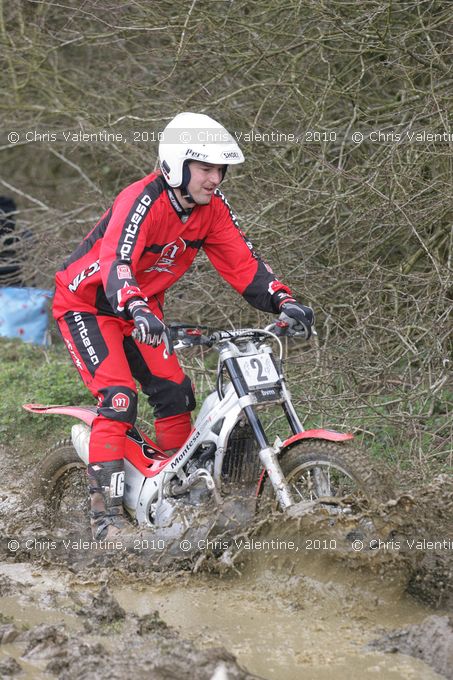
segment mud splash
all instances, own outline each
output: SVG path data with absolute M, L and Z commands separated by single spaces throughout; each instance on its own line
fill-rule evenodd
M 375 678 L 377 672 L 388 678 L 409 678 L 429 680 L 440 676 L 420 658 L 412 658 L 409 644 L 398 648 L 403 652 L 389 655 L 369 645 L 378 638 L 390 639 L 398 630 L 420 625 L 438 608 L 449 606 L 452 588 L 450 551 L 411 550 L 406 541 L 452 532 L 444 511 L 453 497 L 450 478 L 438 478 L 429 486 L 356 518 L 330 518 L 317 513 L 297 519 L 274 518 L 237 537 L 233 550 L 203 545 L 195 556 L 182 556 L 170 564 L 145 550 L 137 555 L 61 549 L 63 535 L 43 529 L 40 504 L 28 507 L 20 464 L 3 451 L 11 477 L 5 481 L 0 506 L 0 527 L 3 535 L 0 548 L 0 641 L 0 676 L 79 678 L 125 677 L 138 671 L 154 678 L 190 677 L 213 680 L 259 677 L 271 680 L 284 678 Z M 12 540 L 19 544 L 12 549 L 7 543 Z M 439 587 L 439 569 L 445 575 Z

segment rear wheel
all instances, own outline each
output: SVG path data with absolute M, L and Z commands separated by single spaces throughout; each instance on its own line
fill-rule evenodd
M 56 443 L 42 462 L 37 472 L 37 479 L 34 490 L 34 495 L 44 501 L 45 507 L 45 524 L 50 528 L 59 528 L 80 533 L 81 529 L 89 529 L 89 496 L 86 475 L 86 467 L 77 454 L 69 438 Z

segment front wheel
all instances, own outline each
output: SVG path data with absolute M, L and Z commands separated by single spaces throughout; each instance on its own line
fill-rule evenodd
M 44 501 L 44 522 L 47 527 L 64 529 L 70 532 L 79 532 L 89 527 L 89 496 L 85 465 L 78 456 L 69 438 L 59 442 L 49 451 L 37 470 L 33 496 Z
M 295 502 L 312 502 L 334 514 L 345 510 L 350 511 L 373 501 L 379 502 L 387 499 L 391 494 L 389 485 L 383 478 L 383 474 L 377 470 L 369 457 L 364 452 L 348 445 L 344 446 L 330 442 L 317 440 L 307 440 L 299 443 L 284 453 L 280 460 L 280 464 Z M 262 500 L 271 503 L 272 509 L 278 508 L 273 487 L 267 478 L 262 493 Z

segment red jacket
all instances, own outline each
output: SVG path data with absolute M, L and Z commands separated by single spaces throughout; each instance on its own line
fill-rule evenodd
M 66 261 L 56 275 L 56 291 L 53 308 L 54 317 L 58 318 L 70 310 L 112 315 L 128 318 L 124 308 L 128 299 L 138 296 L 148 300 L 150 307 L 161 316 L 165 292 L 187 271 L 201 247 L 221 276 L 253 306 L 264 311 L 277 313 L 278 309 L 271 296 L 278 290 L 290 292 L 288 288 L 277 280 L 270 267 L 260 259 L 238 225 L 236 218 L 222 193 L 217 189 L 208 205 L 196 206 L 190 211 L 185 211 L 179 203 L 175 194 L 160 174 L 153 173 L 125 188 L 117 197 L 111 207 Z

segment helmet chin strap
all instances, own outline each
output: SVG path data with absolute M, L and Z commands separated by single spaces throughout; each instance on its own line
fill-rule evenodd
M 190 193 L 188 189 L 188 185 L 190 181 L 191 177 L 189 162 L 185 161 L 183 165 L 183 169 L 182 180 L 181 184 L 179 188 L 180 189 L 182 198 L 188 202 L 194 204 L 196 203 L 193 197 Z
M 182 185 L 180 187 L 181 195 L 183 199 L 190 203 L 195 204 L 196 202 L 188 190 L 186 186 Z

